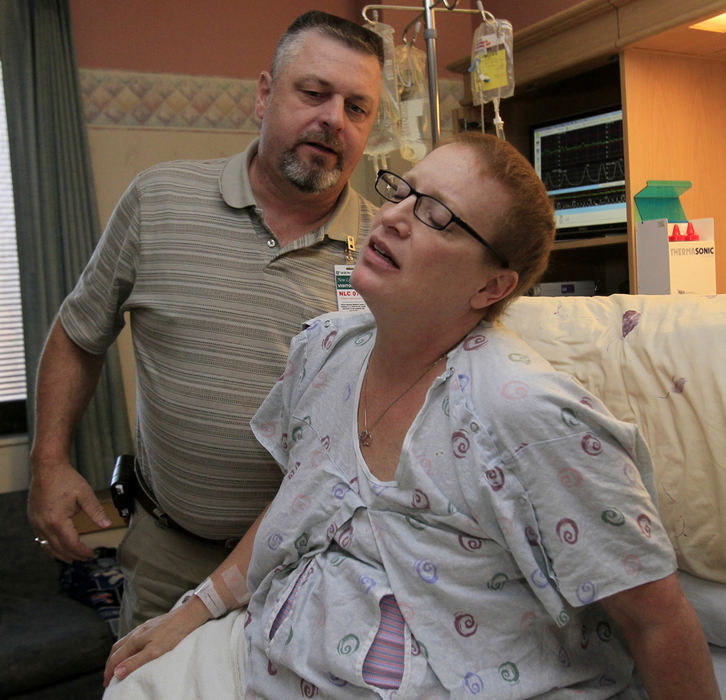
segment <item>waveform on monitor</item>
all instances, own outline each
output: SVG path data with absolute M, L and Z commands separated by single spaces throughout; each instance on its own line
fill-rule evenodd
M 555 168 L 544 172 L 542 179 L 548 191 L 590 185 L 606 183 L 625 179 L 624 166 L 624 159 L 621 158 L 613 161 L 594 163 L 588 163 L 583 166 L 571 166 L 563 168 Z
M 599 190 L 591 190 L 559 195 L 555 195 L 554 200 L 554 206 L 555 210 L 559 210 L 607 205 L 624 203 L 626 201 L 624 185 L 619 187 L 607 188 Z
M 543 159 L 566 156 L 576 156 L 583 152 L 599 149 L 600 153 L 606 153 L 610 151 L 623 151 L 623 139 L 621 131 L 613 136 L 606 135 L 600 139 L 588 139 L 588 133 L 592 133 L 593 128 L 581 129 L 564 134 L 543 138 L 541 151 Z

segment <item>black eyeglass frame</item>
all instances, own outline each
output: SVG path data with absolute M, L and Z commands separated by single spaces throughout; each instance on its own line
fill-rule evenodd
M 433 196 L 419 192 L 407 181 L 399 175 L 389 170 L 381 169 L 377 172 L 375 183 L 376 192 L 387 201 L 397 203 L 413 195 L 416 199 L 413 209 L 414 216 L 425 225 L 435 230 L 444 230 L 453 222 L 482 244 L 502 265 L 505 269 L 509 267 L 509 261 L 495 250 L 489 243 L 468 224 L 459 217 L 445 204 Z M 423 220 L 418 214 L 419 204 L 422 198 L 433 200 L 450 214 L 451 218 L 443 225 L 439 226 Z M 400 198 L 392 199 L 378 189 L 379 183 L 386 175 L 390 175 L 406 185 L 409 191 L 406 195 Z

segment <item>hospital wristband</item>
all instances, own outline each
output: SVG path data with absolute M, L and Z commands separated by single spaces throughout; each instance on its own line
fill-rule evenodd
M 218 618 L 224 615 L 229 610 L 226 606 L 215 588 L 211 578 L 207 577 L 194 591 L 194 595 L 200 599 L 214 619 Z

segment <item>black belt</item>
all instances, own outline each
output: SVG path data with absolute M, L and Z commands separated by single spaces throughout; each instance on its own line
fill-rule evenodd
M 181 533 L 189 537 L 209 545 L 220 547 L 229 550 L 233 549 L 239 541 L 239 538 L 216 539 L 205 538 L 190 531 L 179 524 L 163 511 L 160 505 L 151 498 L 148 493 L 149 489 L 144 480 L 140 472 L 137 461 L 135 465 L 134 473 L 136 478 L 136 487 L 134 491 L 134 495 L 137 502 L 142 506 L 144 510 L 156 520 L 156 524 L 162 529 L 170 529 Z

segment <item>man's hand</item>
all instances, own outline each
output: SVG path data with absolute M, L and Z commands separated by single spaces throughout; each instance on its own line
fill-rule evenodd
M 30 456 L 32 475 L 28 506 L 28 516 L 37 537 L 48 554 L 68 562 L 74 559 L 87 559 L 93 555 L 93 551 L 81 542 L 71 519 L 82 510 L 101 529 L 110 526 L 111 522 L 88 483 L 70 464 L 71 443 L 79 421 L 97 384 L 104 360 L 104 355 L 93 355 L 85 351 L 72 341 L 56 318 L 42 354 L 37 376 L 35 437 Z
M 93 551 L 81 541 L 72 519 L 78 513 L 82 511 L 100 528 L 108 528 L 112 522 L 88 482 L 67 462 L 62 465 L 54 465 L 52 469 L 34 465 L 28 501 L 28 514 L 30 522 L 37 537 L 48 542 L 43 548 L 48 554 L 66 562 L 88 559 L 93 556 Z
M 198 627 L 211 618 L 209 611 L 197 596 L 192 595 L 185 603 L 165 614 L 151 619 L 143 623 L 114 644 L 106 664 L 104 675 L 104 686 L 108 686 L 114 676 L 121 680 L 145 664 L 161 656 L 172 649 L 183 639 Z

